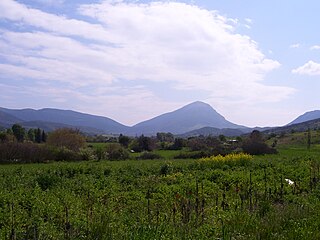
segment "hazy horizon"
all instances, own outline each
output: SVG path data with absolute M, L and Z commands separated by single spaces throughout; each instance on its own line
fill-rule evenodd
M 320 87 L 320 41 L 316 25 L 320 17 L 318 13 L 320 2 L 315 1 L 295 2 L 288 1 L 246 2 L 197 0 L 193 1 L 94 1 L 78 0 L 72 1 L 54 0 L 1 0 L 0 5 L 0 86 L 2 90 L 0 97 L 0 107 L 19 109 L 26 108 L 40 109 L 45 108 L 67 109 L 111 118 L 123 124 L 131 126 L 137 123 L 177 109 L 196 101 L 201 101 L 209 104 L 229 121 L 250 127 L 261 126 L 283 126 L 305 112 L 320 109 L 317 91 Z

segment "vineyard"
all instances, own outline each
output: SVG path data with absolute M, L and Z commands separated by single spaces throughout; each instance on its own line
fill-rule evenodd
M 320 239 L 320 187 L 319 183 L 320 153 L 316 149 L 309 151 L 302 149 L 280 149 L 280 154 L 255 157 L 244 154 L 237 154 L 192 160 L 163 159 L 159 160 L 95 161 L 68 163 L 63 162 L 42 164 L 2 165 L 0 169 L 0 239 Z

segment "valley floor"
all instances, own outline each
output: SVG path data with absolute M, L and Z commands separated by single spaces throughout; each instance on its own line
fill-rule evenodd
M 320 152 L 315 145 L 310 151 L 300 148 L 281 148 L 279 154 L 255 157 L 251 160 L 240 160 L 235 156 L 234 160 L 173 160 L 169 158 L 162 160 L 136 160 L 112 162 L 108 161 L 94 162 L 35 164 L 17 165 L 0 165 L 0 239 L 320 239 L 320 183 Z

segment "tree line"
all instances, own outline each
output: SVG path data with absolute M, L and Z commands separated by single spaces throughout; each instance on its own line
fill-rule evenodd
M 177 137 L 170 133 L 158 133 L 152 137 L 143 135 L 132 137 L 126 136 L 121 134 L 117 137 L 110 137 L 107 144 L 95 145 L 89 142 L 98 142 L 105 138 L 101 136 L 86 136 L 76 129 L 61 128 L 48 133 L 39 128 L 35 129 L 25 129 L 20 124 L 15 124 L 10 128 L 0 132 L 0 162 L 29 162 L 62 161 L 101 160 L 126 160 L 131 158 L 140 159 L 152 159 L 163 158 L 153 150 L 175 150 L 178 152 L 172 157 L 178 159 L 184 159 L 208 157 L 214 155 L 225 155 L 234 152 L 243 152 L 251 154 L 261 154 L 276 153 L 275 149 L 268 146 L 265 142 L 264 137 L 260 132 L 255 130 L 247 137 L 238 137 L 234 140 L 221 135 L 217 137 L 211 136 L 201 136 L 186 138 Z

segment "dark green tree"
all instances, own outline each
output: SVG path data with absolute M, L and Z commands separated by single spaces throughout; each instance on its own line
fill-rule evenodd
M 128 148 L 130 142 L 130 138 L 127 136 L 123 136 L 125 135 L 120 134 L 118 140 L 118 141 L 123 147 Z
M 47 138 L 47 135 L 44 130 L 42 130 L 41 139 L 42 142 L 46 142 Z
M 41 143 L 42 137 L 40 128 L 39 128 L 35 130 L 35 142 L 40 143 Z
M 13 134 L 17 140 L 19 142 L 23 142 L 25 137 L 25 130 L 22 126 L 18 124 L 14 124 L 11 129 L 12 129 Z
M 35 142 L 35 129 L 29 129 L 27 133 L 28 139 L 30 141 Z

